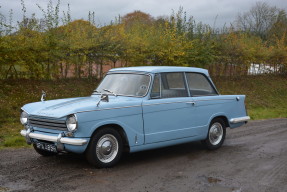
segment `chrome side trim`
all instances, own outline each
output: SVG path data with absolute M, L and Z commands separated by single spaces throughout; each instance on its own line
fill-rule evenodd
M 223 100 L 235 100 L 235 97 L 234 99 L 232 98 L 228 99 L 209 99 L 195 100 L 196 101 L 210 101 Z M 213 97 L 218 95 L 213 95 L 215 96 L 210 96 Z M 195 96 L 195 98 L 196 98 L 196 97 Z
M 83 145 L 87 143 L 88 141 L 85 139 L 74 138 L 60 137 L 60 139 L 58 135 L 56 136 L 45 135 L 43 134 L 30 132 L 30 133 L 25 130 L 21 130 L 21 135 L 27 138 L 27 137 L 41 140 L 53 142 L 55 143 L 59 142 L 64 144 L 77 145 Z
M 145 104 L 143 106 L 157 105 L 166 104 L 181 103 L 187 103 L 190 101 L 178 101 L 174 102 L 167 102 L 159 103 Z M 224 100 L 236 100 L 234 99 L 213 99 L 199 100 L 195 100 L 191 98 L 193 97 L 189 97 L 191 101 L 192 102 L 197 103 L 195 102 L 204 101 L 209 101 Z M 187 98 L 186 96 L 185 98 Z
M 230 119 L 230 123 L 235 123 L 246 122 L 251 119 L 250 118 L 249 116 L 245 116 L 243 117 L 234 118 Z
M 128 108 L 137 107 L 141 107 L 141 105 L 131 105 L 133 106 L 126 106 L 120 107 L 108 108 L 98 109 L 92 110 L 82 111 L 76 112 L 79 113 L 88 112 L 95 111 L 110 110 L 115 109 Z M 177 101 L 175 102 L 169 102 L 157 103 L 147 104 L 143 104 L 142 106 L 158 105 L 165 104 L 181 103 L 185 103 L 189 101 Z M 187 98 L 191 98 L 189 99 L 193 102 L 204 101 L 222 100 L 235 100 L 235 98 L 233 99 L 214 99 L 198 100 L 193 100 L 192 97 L 184 97 Z
M 96 111 L 108 110 L 115 109 L 130 108 L 135 107 L 141 107 L 141 105 L 135 105 L 131 106 L 127 106 L 121 107 L 107 108 L 92 110 L 82 111 L 76 112 L 79 113 L 87 112 Z

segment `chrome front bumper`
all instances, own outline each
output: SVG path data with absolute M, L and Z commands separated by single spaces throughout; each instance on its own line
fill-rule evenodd
M 59 133 L 58 136 L 44 135 L 46 134 L 36 133 L 33 132 L 29 129 L 25 130 L 21 130 L 21 132 L 20 132 L 22 136 L 26 137 L 26 140 L 28 144 L 31 144 L 31 138 L 40 140 L 53 142 L 57 145 L 59 150 L 64 150 L 62 144 L 76 145 L 79 146 L 86 144 L 89 141 L 86 139 L 73 138 L 65 137 L 64 138 L 63 133 Z
M 243 116 L 245 117 L 234 118 L 230 119 L 230 123 L 237 123 L 246 122 L 251 119 L 250 118 L 249 116 Z

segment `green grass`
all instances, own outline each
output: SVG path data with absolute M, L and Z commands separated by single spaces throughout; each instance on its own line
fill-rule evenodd
M 19 118 L 21 105 L 22 106 L 27 103 L 40 101 L 42 89 L 47 93 L 46 99 L 48 100 L 60 98 L 78 97 L 85 96 L 89 96 L 95 88 L 97 84 L 97 80 L 79 79 L 68 79 L 66 80 L 49 81 L 31 80 L 10 80 L 0 81 L 0 148 L 9 147 L 18 147 L 23 146 L 27 147 L 28 145 L 25 144 L 25 139 L 19 134 L 21 129 L 24 127 L 20 124 Z
M 282 118 L 287 118 L 287 77 L 282 76 L 268 75 L 262 75 L 260 76 L 249 76 L 233 78 L 214 78 L 215 83 L 221 94 L 243 94 L 247 96 L 245 101 L 249 116 L 253 119 L 259 119 Z
M 59 98 L 64 98 L 86 96 L 90 95 L 97 85 L 97 80 L 79 79 L 67 79 L 65 80 L 48 81 L 32 80 L 12 80 L 0 81 L 0 148 L 11 147 L 27 147 L 25 140 L 19 133 L 23 127 L 19 121 L 19 113 L 21 106 L 27 103 L 39 101 L 40 99 L 42 90 L 46 91 L 48 100 Z M 262 76 L 227 77 L 213 78 L 214 81 L 218 89 L 221 94 L 243 94 L 247 95 L 246 102 L 248 112 L 252 119 L 257 119 L 280 118 L 287 117 L 287 77 L 270 75 L 266 75 Z

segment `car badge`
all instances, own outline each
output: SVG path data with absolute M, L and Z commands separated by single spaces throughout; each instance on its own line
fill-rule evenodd
M 47 93 L 42 90 L 42 92 L 41 101 L 44 102 L 45 100 L 46 94 Z

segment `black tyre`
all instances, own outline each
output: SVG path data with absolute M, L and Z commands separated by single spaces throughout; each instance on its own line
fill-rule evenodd
M 207 149 L 212 150 L 213 150 L 217 149 L 221 147 L 225 139 L 226 131 L 226 126 L 223 120 L 219 118 L 217 118 L 213 120 L 212 121 L 210 124 L 208 134 L 206 139 L 201 142 L 205 145 Z
M 58 154 L 56 153 L 47 151 L 40 149 L 36 147 L 36 144 L 33 144 L 33 146 L 36 152 L 41 155 L 46 157 L 47 156 L 53 156 Z
M 102 129 L 101 129 L 95 133 L 91 139 L 88 147 L 86 153 L 86 157 L 89 162 L 93 165 L 99 168 L 106 168 L 114 166 L 120 159 L 122 154 L 123 148 L 123 143 L 121 135 L 116 130 L 112 128 L 107 127 Z

